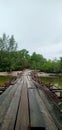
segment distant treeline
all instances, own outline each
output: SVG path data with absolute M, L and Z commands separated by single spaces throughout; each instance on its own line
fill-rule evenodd
M 62 71 L 62 58 L 61 56 L 59 60 L 55 59 L 56 60 L 50 60 L 50 59 L 48 60 L 44 58 L 41 54 L 37 54 L 34 52 L 31 56 L 29 53 L 26 49 L 21 50 L 17 50 L 17 44 L 15 40 L 13 34 L 11 37 L 7 36 L 5 35 L 7 34 L 3 34 L 2 38 L 1 36 L 0 39 L 0 71 L 12 71 L 16 70 L 31 69 L 37 69 L 41 71 L 48 72 L 61 73 Z

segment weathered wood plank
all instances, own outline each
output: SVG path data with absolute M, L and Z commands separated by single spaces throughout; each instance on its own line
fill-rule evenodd
M 27 90 L 27 86 L 25 81 L 24 80 L 22 91 L 21 99 L 18 113 L 17 121 L 16 125 L 15 130 L 27 130 L 27 129 L 29 125 L 29 118 L 28 107 L 28 103 Z
M 0 94 L 0 106 L 5 99 L 6 97 L 7 96 L 9 95 L 9 93 L 13 87 L 11 84 L 1 96 Z
M 44 89 L 39 90 L 41 89 L 36 88 L 35 84 L 33 82 L 29 76 L 27 75 L 29 74 L 28 71 L 25 71 L 23 75 L 22 74 L 22 78 L 18 79 L 16 84 L 15 85 L 11 85 L 0 97 L 0 130 L 25 130 L 29 129 L 32 130 L 36 129 L 38 130 L 38 128 L 41 129 L 45 129 L 46 126 L 46 129 L 51 130 L 49 129 L 53 130 L 51 129 L 55 130 L 59 130 L 57 129 L 60 128 L 60 130 L 62 129 L 60 127 L 56 127 L 55 121 L 53 119 L 50 113 L 50 107 L 51 109 L 51 113 L 52 112 L 52 108 L 51 107 L 50 104 L 46 105 L 46 97 L 42 90 Z M 45 103 L 44 101 L 45 99 Z M 49 110 L 48 108 L 49 106 Z
M 3 102 L 0 104 L 0 127 L 2 125 L 4 118 L 5 115 L 11 102 L 14 95 L 17 89 L 17 86 L 14 86 L 11 90 L 11 92 L 10 90 L 4 100 L 0 100 Z
M 1 127 L 0 130 L 14 130 L 16 119 L 18 109 L 20 97 L 21 96 L 21 92 L 22 84 L 21 85 L 19 84 L 14 95 L 13 96 L 15 97 L 12 97 L 12 100 L 9 107 L 5 116 Z
M 35 92 L 36 94 L 36 89 L 28 89 L 29 100 L 30 112 L 30 123 L 31 127 L 40 127 L 44 128 L 45 126 L 44 120 L 43 117 L 43 113 L 41 113 L 38 103 L 36 99 L 36 98 L 35 94 L 36 96 Z

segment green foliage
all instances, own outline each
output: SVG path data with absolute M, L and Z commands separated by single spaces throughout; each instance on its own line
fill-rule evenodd
M 9 71 L 13 70 L 13 52 L 16 51 L 17 43 L 16 43 L 13 35 L 9 38 L 10 37 L 5 35 L 7 34 L 3 34 L 2 39 L 0 36 L 0 71 Z
M 8 51 L 11 52 L 16 50 L 17 48 L 17 43 L 16 43 L 13 35 L 12 34 L 11 39 L 10 37 L 8 44 L 9 42 L 8 47 Z
M 57 73 L 62 72 L 62 56 L 59 60 L 55 59 L 53 61 L 51 60 L 47 60 L 41 55 L 34 52 L 32 55 L 29 55 L 29 52 L 25 49 L 18 51 L 17 50 L 17 44 L 15 40 L 13 34 L 11 37 L 7 36 L 5 35 L 7 34 L 3 34 L 2 38 L 1 36 L 0 39 L 0 71 L 7 71 L 20 70 L 27 69 L 25 68 L 32 69 L 37 69 L 41 71 L 48 72 L 52 72 Z
M 60 57 L 60 69 L 62 73 L 62 57 Z
M 34 52 L 31 57 L 31 61 L 32 67 L 30 68 L 35 69 L 41 69 L 43 64 L 44 64 L 46 60 L 45 61 L 45 57 L 44 59 L 43 56 L 39 54 L 37 54 Z

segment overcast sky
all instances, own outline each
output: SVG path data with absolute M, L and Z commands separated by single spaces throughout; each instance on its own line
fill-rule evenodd
M 18 44 L 18 49 L 22 49 L 24 48 L 28 50 L 29 50 L 30 54 L 35 51 L 36 52 L 41 54 L 45 57 L 48 58 L 52 58 L 57 57 L 58 59 L 61 55 L 62 57 L 62 0 L 0 0 L 0 37 L 3 33 L 7 33 L 5 34 L 9 35 L 13 34 Z

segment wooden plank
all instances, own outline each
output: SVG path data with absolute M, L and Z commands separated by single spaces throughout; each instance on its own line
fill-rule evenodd
M 4 119 L 4 117 L 9 107 L 13 97 L 17 89 L 17 86 L 14 86 L 11 90 L 11 92 L 10 90 L 7 96 L 6 96 L 4 100 L 2 100 L 2 103 L 0 105 L 0 126 L 1 126 Z
M 62 92 L 62 89 L 53 89 L 50 91 L 55 92 Z
M 7 96 L 9 95 L 9 93 L 13 87 L 11 84 L 1 96 L 0 94 L 0 106 L 5 99 L 6 97 Z
M 18 114 L 17 121 L 16 125 L 15 130 L 27 130 L 27 129 L 29 125 L 29 118 L 28 107 L 28 103 L 27 90 L 26 82 L 24 80 L 23 86 L 21 98 L 19 109 Z
M 42 112 L 43 110 L 44 115 L 45 125 L 46 125 L 46 129 L 50 130 L 54 129 L 52 130 L 59 130 L 57 129 L 61 130 L 62 128 L 62 126 L 61 121 L 62 123 L 61 119 L 59 119 L 61 115 L 60 111 L 58 110 L 56 105 L 53 101 L 51 102 L 49 101 L 47 97 L 43 91 L 43 90 L 38 89 L 38 91 L 40 98 L 41 98 L 39 102 L 40 102 L 40 107 Z
M 5 116 L 1 127 L 0 130 L 14 130 L 16 120 L 17 114 L 19 103 L 20 98 L 21 94 L 22 83 L 21 85 L 19 84 L 14 95 L 14 97 L 12 97 L 12 100 L 9 107 Z
M 9 96 L 10 90 L 11 92 L 13 88 L 17 87 L 17 85 L 20 81 L 20 79 L 18 79 L 17 78 L 16 83 L 15 85 L 10 85 L 2 95 L 0 95 L 0 106 L 2 103 L 5 99 L 5 98 Z
M 17 90 L 16 89 L 20 81 L 20 79 L 18 79 L 16 84 L 14 85 L 10 85 L 2 95 L 0 95 L 0 107 L 6 98 L 7 97 L 8 99 L 9 95 L 12 95 L 9 93 L 13 92 L 13 89 Z
M 44 120 L 43 117 L 43 113 L 41 113 L 38 103 L 36 99 L 35 92 L 36 94 L 36 89 L 28 89 L 29 100 L 30 112 L 30 123 L 31 127 L 39 127 L 44 128 L 45 126 Z
M 50 88 L 50 91 L 62 91 L 62 88 Z
M 5 99 L 5 98 L 9 96 L 10 90 L 11 92 L 13 88 L 17 86 L 21 79 L 17 79 L 16 82 L 16 84 L 14 85 L 10 85 L 2 95 L 0 95 L 0 106 L 2 103 Z

